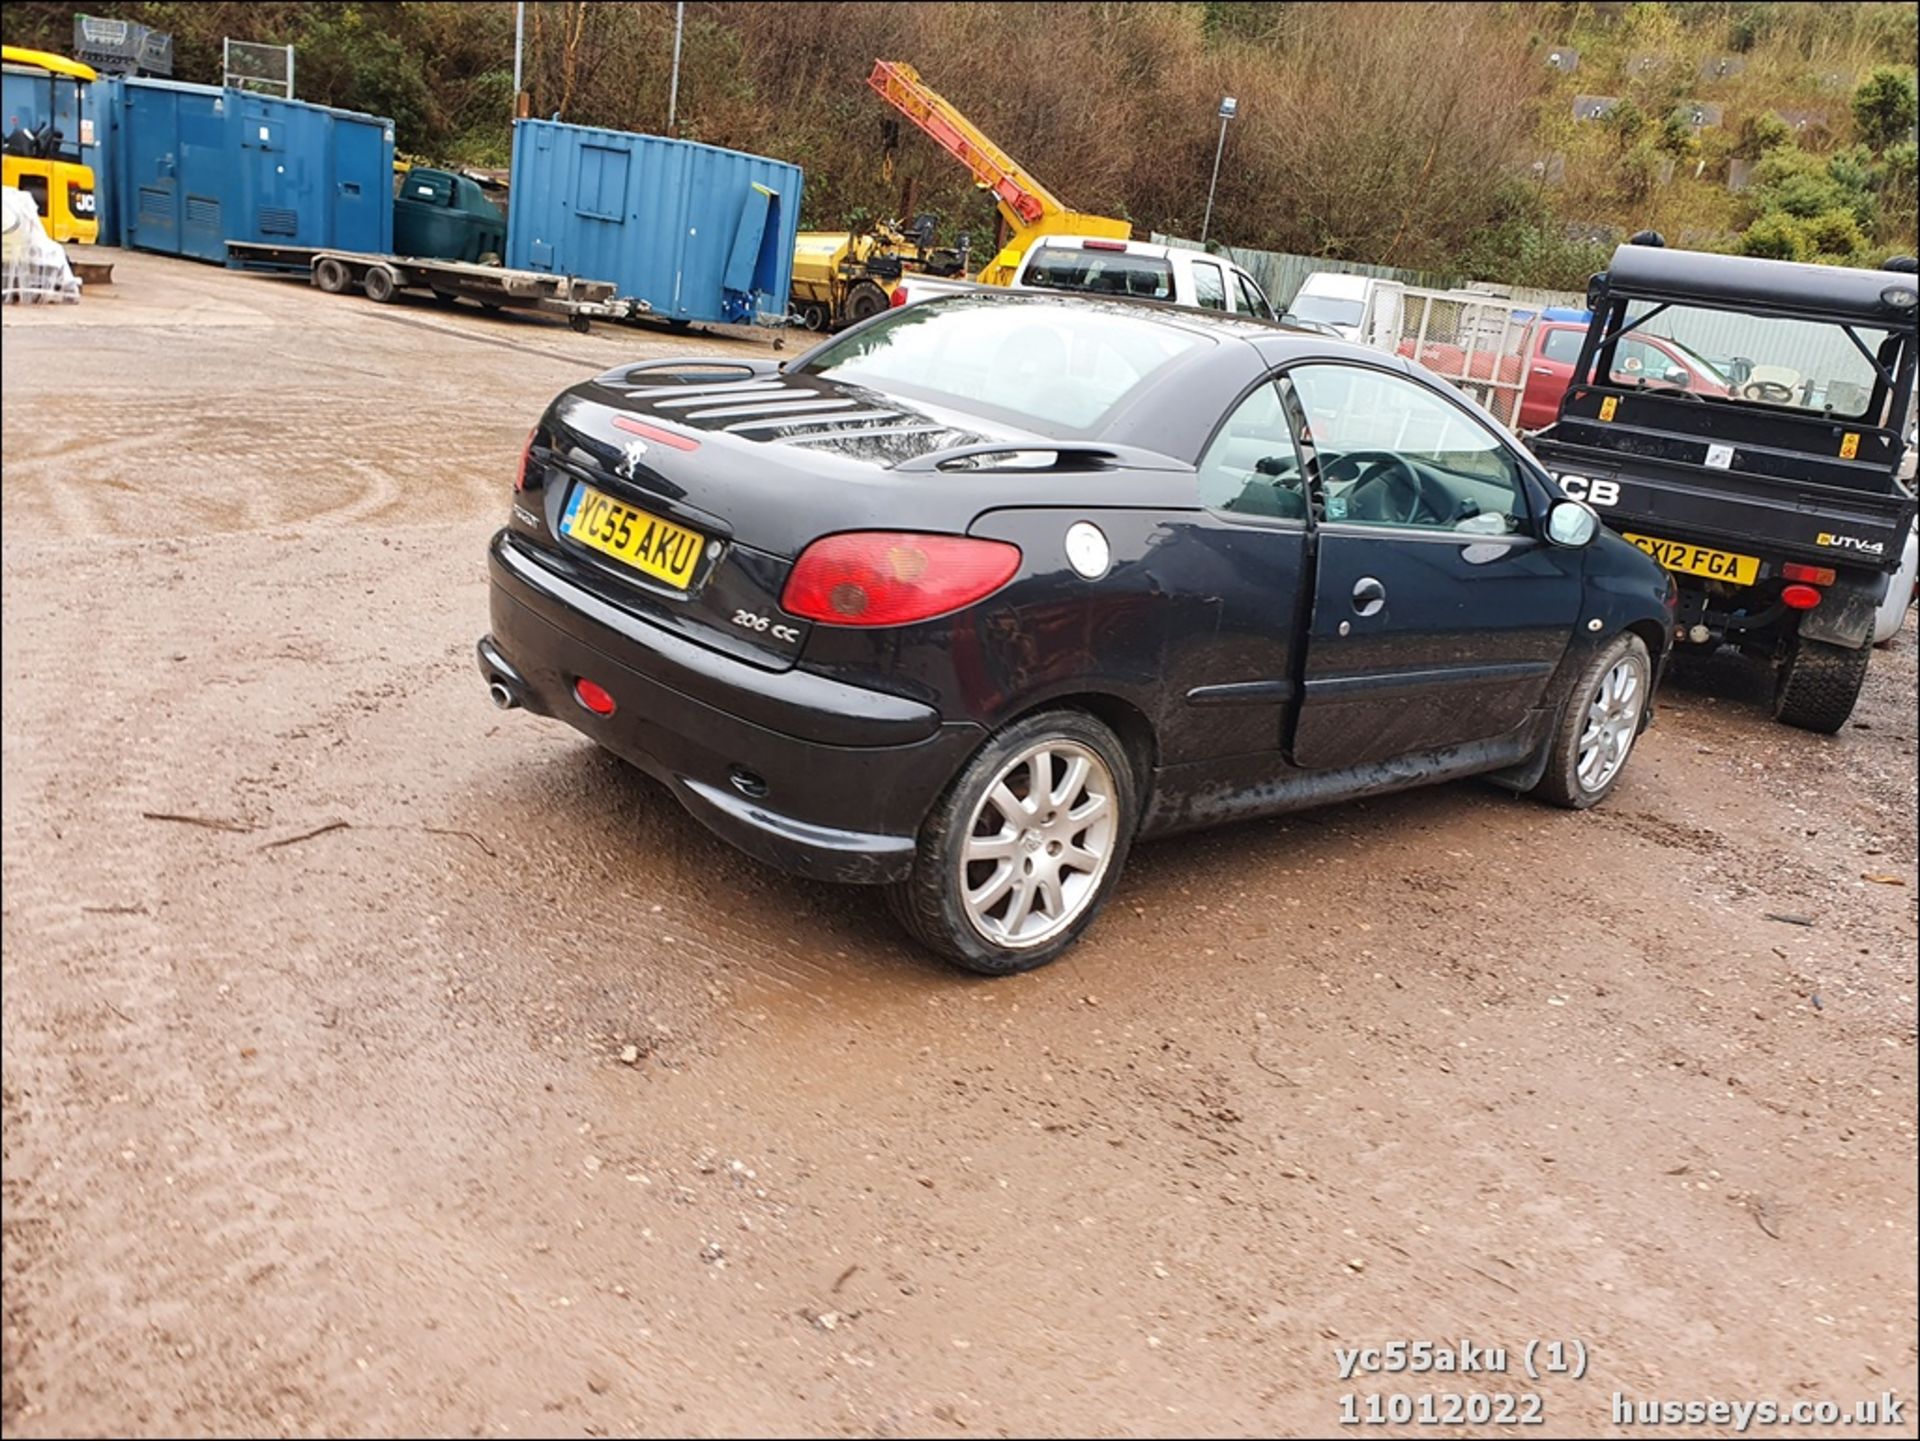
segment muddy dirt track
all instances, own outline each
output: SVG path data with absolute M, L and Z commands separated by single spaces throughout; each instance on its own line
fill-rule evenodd
M 1735 669 L 1682 676 L 1609 806 L 1574 816 L 1468 783 L 1140 848 L 1115 905 L 1071 957 L 1035 976 L 979 983 L 916 955 L 871 898 L 772 875 L 715 841 L 655 787 L 563 727 L 490 709 L 470 656 L 486 619 L 484 558 L 526 429 L 552 391 L 619 358 L 765 343 L 562 327 L 413 305 L 386 308 L 181 262 L 120 256 L 117 287 L 60 312 L 7 313 L 4 336 L 5 1415 L 8 1433 L 1327 1433 L 1348 1392 L 1538 1391 L 1548 1435 L 1606 1432 L 1612 1392 L 1648 1399 L 1916 1397 L 1915 633 L 1878 657 L 1857 725 L 1830 741 L 1774 727 Z M 1509 1347 L 1509 1375 L 1339 1378 L 1335 1350 L 1403 1339 Z M 1584 1342 L 1587 1379 L 1521 1375 L 1519 1350 L 1532 1338 Z

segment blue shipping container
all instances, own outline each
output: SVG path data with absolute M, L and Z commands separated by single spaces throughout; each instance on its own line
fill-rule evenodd
M 800 168 L 787 162 L 670 138 L 524 119 L 514 124 L 506 261 L 509 267 L 613 282 L 621 296 L 646 300 L 656 314 L 672 319 L 730 323 L 774 323 L 786 314 L 803 179 Z
M 392 248 L 393 125 L 387 119 L 254 93 L 141 78 L 111 81 L 109 147 L 122 241 L 131 247 L 225 263 L 228 240 L 385 253 Z

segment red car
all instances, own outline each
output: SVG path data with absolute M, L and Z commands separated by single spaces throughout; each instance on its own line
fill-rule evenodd
M 1537 327 L 1525 366 L 1525 383 L 1516 430 L 1528 433 L 1554 423 L 1560 402 L 1571 380 L 1587 325 L 1576 322 L 1545 322 Z M 1613 379 L 1622 384 L 1643 384 L 1652 389 L 1685 388 L 1704 395 L 1728 396 L 1731 383 L 1707 362 L 1670 339 L 1650 336 L 1621 338 L 1617 349 Z M 1429 342 L 1416 355 L 1414 341 L 1404 340 L 1398 351 L 1447 377 L 1460 375 L 1465 357 L 1460 346 Z M 1496 379 L 1511 386 L 1520 380 L 1523 364 L 1519 356 L 1497 357 L 1491 351 L 1475 352 L 1468 367 L 1475 379 Z

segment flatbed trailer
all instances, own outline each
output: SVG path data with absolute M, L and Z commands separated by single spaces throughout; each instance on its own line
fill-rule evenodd
M 229 264 L 238 268 L 308 273 L 313 286 L 330 295 L 356 290 L 375 302 L 391 303 L 401 291 L 430 293 L 444 300 L 468 299 L 489 310 L 518 309 L 564 316 L 575 331 L 587 332 L 593 319 L 630 320 L 651 313 L 648 301 L 617 296 L 612 282 L 441 259 L 408 257 L 322 248 L 227 241 Z

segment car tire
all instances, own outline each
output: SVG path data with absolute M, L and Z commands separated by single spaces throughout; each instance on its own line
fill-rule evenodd
M 1864 683 L 1871 658 L 1870 646 L 1850 649 L 1796 635 L 1789 643 L 1786 657 L 1779 672 L 1773 705 L 1774 718 L 1790 726 L 1822 734 L 1836 734 L 1849 719 Z
M 1621 633 L 1602 646 L 1588 661 L 1569 688 L 1550 746 L 1547 766 L 1533 794 L 1553 804 L 1570 809 L 1587 809 L 1605 799 L 1623 775 L 1652 691 L 1653 668 L 1645 643 L 1632 633 Z
M 1076 942 L 1111 894 L 1125 863 L 1137 822 L 1137 782 L 1125 747 L 1108 727 L 1081 711 L 1055 710 L 1024 718 L 991 737 L 942 796 L 922 827 L 911 874 L 887 889 L 889 905 L 908 933 L 925 947 L 966 970 L 995 977 L 1030 970 L 1052 961 Z

